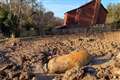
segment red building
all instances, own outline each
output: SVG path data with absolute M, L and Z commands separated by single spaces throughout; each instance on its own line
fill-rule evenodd
M 108 12 L 101 3 L 101 0 L 93 0 L 88 3 L 80 7 L 69 11 L 64 14 L 64 23 L 65 27 L 67 25 L 75 24 L 79 24 L 81 26 L 88 26 L 98 24 L 104 24 L 106 20 L 106 17 Z

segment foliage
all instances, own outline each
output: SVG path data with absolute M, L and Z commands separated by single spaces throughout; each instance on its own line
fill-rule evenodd
M 9 13 L 2 8 L 0 8 L 0 22 L 1 22 L 5 19 L 8 14 Z
M 9 35 L 13 33 L 14 34 L 18 34 L 19 37 L 21 32 L 22 33 L 23 33 L 22 29 L 26 29 L 26 31 L 30 30 L 30 28 L 34 28 L 34 29 L 37 33 L 37 35 L 45 34 L 46 32 L 51 30 L 53 28 L 58 25 L 61 25 L 63 20 L 54 16 L 54 13 L 51 11 L 46 11 L 44 7 L 40 1 L 36 0 L 10 0 L 6 0 L 4 10 L 7 10 L 5 11 L 0 10 L 0 20 L 4 26 L 5 29 L 9 28 L 8 29 L 8 31 L 4 31 L 9 33 L 11 33 L 7 35 Z
M 112 23 L 112 27 L 113 26 L 116 28 L 120 28 L 120 3 L 116 4 L 109 4 L 107 8 L 108 10 L 107 24 L 108 23 Z
M 116 20 L 118 21 L 114 21 L 112 24 L 112 28 L 119 29 L 120 29 L 120 20 Z
M 1 8 L 0 13 L 0 17 L 1 15 L 0 20 L 0 26 L 2 31 L 5 36 L 10 36 L 11 34 L 15 34 L 16 33 L 17 25 L 17 21 L 18 19 L 16 15 L 14 15 L 11 13 L 7 11 L 4 11 L 6 10 Z

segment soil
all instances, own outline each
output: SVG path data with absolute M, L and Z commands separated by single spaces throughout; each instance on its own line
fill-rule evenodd
M 82 35 L 77 34 L 69 35 L 49 36 L 33 38 L 15 38 L 9 39 L 6 41 L 2 41 L 0 44 L 0 80 L 120 80 L 120 41 L 119 37 L 120 33 L 118 32 L 114 33 L 110 32 L 112 33 L 106 33 L 103 35 L 102 33 L 102 38 L 98 36 L 96 37 L 91 36 L 87 37 Z M 88 50 L 89 54 L 92 56 L 92 60 L 90 61 L 88 65 L 84 66 L 81 68 L 77 67 L 77 66 L 69 70 L 64 73 L 58 74 L 49 74 L 47 71 L 47 64 L 50 59 L 56 56 L 60 56 L 61 55 L 70 53 L 70 52 L 81 48 L 84 48 Z

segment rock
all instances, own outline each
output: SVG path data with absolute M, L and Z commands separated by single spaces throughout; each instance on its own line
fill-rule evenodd
M 81 65 L 81 67 L 85 65 L 89 62 L 90 58 L 90 56 L 86 50 L 85 49 L 81 49 L 78 51 L 74 51 L 69 54 L 61 56 L 56 57 L 51 59 L 48 63 L 48 69 L 49 73 L 60 73 L 65 72 L 65 71 L 70 69 L 74 67 L 75 65 L 79 64 L 80 67 Z
M 40 73 L 44 74 L 43 67 L 45 71 L 47 75 L 48 67 L 49 67 L 53 73 L 62 73 L 59 71 L 65 72 L 65 73 L 67 80 L 69 80 L 75 78 L 76 80 L 76 76 L 81 77 L 83 77 L 79 80 L 120 80 L 119 72 L 120 66 L 120 53 L 119 55 L 120 49 L 120 40 L 117 41 L 110 37 L 111 38 L 101 39 L 100 39 L 92 37 L 91 38 L 89 37 L 86 38 L 81 35 L 66 35 L 58 36 L 58 35 L 53 38 L 53 37 L 38 38 L 28 39 L 19 39 L 21 38 L 8 39 L 4 42 L 1 42 L 0 45 L 0 80 L 22 80 L 27 79 L 32 75 L 31 78 L 31 80 L 35 77 L 32 74 L 33 73 Z M 85 48 L 88 52 L 89 50 L 89 54 L 95 57 L 100 57 L 105 55 L 109 55 L 103 58 L 105 59 L 109 59 L 99 64 L 93 65 L 91 63 L 90 67 L 94 67 L 94 69 L 89 68 L 84 70 L 79 68 L 75 68 L 73 67 L 77 64 L 79 64 L 73 60 L 77 58 L 76 55 L 73 59 L 73 55 L 69 58 L 68 59 L 69 52 L 73 51 L 71 54 L 74 52 L 75 54 L 76 52 L 72 50 L 75 50 L 82 47 Z M 49 65 L 52 65 L 53 68 L 51 68 L 45 64 L 49 63 Z M 55 77 L 59 80 L 60 80 L 63 78 L 61 77 Z M 93 73 L 92 76 L 88 74 L 88 72 Z M 41 76 L 43 80 L 46 76 Z M 101 58 L 100 58 L 97 60 L 101 62 Z M 46 65 L 46 66 L 45 69 L 42 65 Z M 79 63 L 83 66 L 84 66 L 83 63 Z M 44 54 L 41 52 L 46 52 L 46 54 Z M 111 56 L 113 58 L 108 58 Z M 53 62 L 50 63 L 50 60 L 51 61 Z M 65 70 L 66 65 L 67 67 Z M 95 60 L 94 60 L 95 62 L 97 61 Z M 68 66 L 70 66 L 72 67 L 68 67 Z M 52 80 L 51 77 L 50 80 Z M 49 49 L 47 50 L 44 49 Z M 84 59 L 83 62 L 85 61 Z M 59 67 L 60 64 L 60 69 Z M 55 71 L 54 69 L 55 67 Z
M 114 67 L 111 72 L 115 75 L 119 75 L 120 77 L 120 69 L 118 68 L 116 68 Z
M 115 57 L 119 59 L 120 59 L 120 53 L 118 53 L 119 54 Z
M 62 80 L 75 80 L 82 79 L 84 72 L 83 68 L 79 68 L 81 67 L 78 65 L 73 68 L 65 72 L 64 77 L 63 75 Z
M 19 78 L 19 80 L 28 80 L 28 73 L 26 72 L 22 72 Z
M 86 74 L 85 78 L 84 76 L 82 80 L 97 80 L 95 76 L 92 76 L 88 74 L 87 76 Z M 79 80 L 79 79 L 78 78 L 78 80 Z
M 44 73 L 44 70 L 42 64 L 38 63 L 34 64 L 35 67 L 34 72 L 35 73 Z
M 64 77 L 63 75 L 62 80 L 96 80 L 96 70 L 92 67 L 86 66 L 81 68 L 78 64 L 77 66 L 76 66 L 73 68 L 65 72 Z

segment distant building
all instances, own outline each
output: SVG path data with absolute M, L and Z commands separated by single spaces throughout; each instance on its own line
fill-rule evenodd
M 101 3 L 101 0 L 93 0 L 88 3 L 80 7 L 69 11 L 64 14 L 64 26 L 70 25 L 73 24 L 79 24 L 79 25 L 84 27 L 93 25 L 98 24 L 104 24 L 106 20 L 106 17 L 108 12 Z

